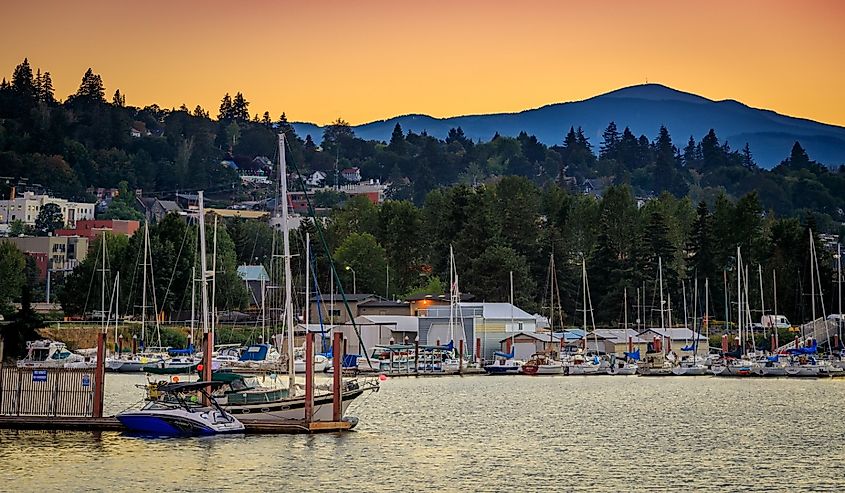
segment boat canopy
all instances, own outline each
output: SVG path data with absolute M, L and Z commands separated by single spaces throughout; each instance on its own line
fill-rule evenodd
M 270 348 L 270 344 L 255 344 L 249 346 L 241 355 L 239 359 L 241 361 L 262 361 L 266 360 Z
M 789 354 L 794 355 L 804 355 L 815 354 L 818 348 L 817 346 L 817 342 L 814 338 L 812 341 L 812 345 L 807 347 L 790 349 L 788 351 Z
M 515 351 L 513 348 L 510 353 L 506 353 L 498 351 L 494 352 L 494 357 L 500 357 L 508 359 L 513 359 L 515 355 Z
M 187 347 L 189 348 L 181 349 L 174 349 L 172 348 L 168 349 L 168 353 L 172 355 L 189 355 L 194 354 L 195 350 L 192 344 Z
M 638 361 L 641 359 L 640 356 L 640 350 L 638 347 L 638 349 L 632 352 L 624 352 L 625 357 L 628 358 Z

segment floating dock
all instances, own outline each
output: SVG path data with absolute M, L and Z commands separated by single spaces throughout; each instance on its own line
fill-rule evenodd
M 20 416 L 19 416 L 0 416 L 0 429 L 34 430 L 69 431 L 100 432 L 106 431 L 121 432 L 126 431 L 123 425 L 114 417 L 93 418 L 89 417 Z M 269 423 L 244 422 L 245 434 L 307 434 L 349 431 L 355 423 L 350 421 L 330 422 L 315 422 L 309 423 L 297 421 L 285 421 Z

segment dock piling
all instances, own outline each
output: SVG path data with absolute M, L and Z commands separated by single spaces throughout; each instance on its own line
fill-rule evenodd
M 104 387 L 105 367 L 105 332 L 98 332 L 96 356 L 96 365 L 94 379 L 93 414 L 94 418 L 99 418 L 103 416 Z
M 463 367 L 464 345 L 464 340 L 460 338 L 459 343 L 459 363 L 458 372 L 460 375 L 463 371 Z
M 342 362 L 344 358 L 341 357 L 341 351 L 343 334 L 339 331 L 333 332 L 333 345 L 332 349 L 333 353 L 333 383 L 332 387 L 333 397 L 333 421 L 337 422 L 341 420 L 342 409 L 341 392 L 343 364 Z
M 475 359 L 478 367 L 481 367 L 483 365 L 481 351 L 481 338 L 476 337 L 475 354 Z
M 314 333 L 309 331 L 306 333 L 306 345 L 305 364 L 306 368 L 305 377 L 306 381 L 305 394 L 305 420 L 307 423 L 311 423 L 313 418 L 313 411 L 314 401 L 313 397 L 314 381 Z
M 415 337 L 415 341 L 414 342 L 415 346 L 414 361 L 414 371 L 415 373 L 419 373 L 419 337 Z

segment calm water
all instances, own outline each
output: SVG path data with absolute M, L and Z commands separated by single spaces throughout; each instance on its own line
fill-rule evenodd
M 233 436 L 192 439 L 139 439 L 114 433 L 38 432 L 0 431 L 0 490 L 7 491 L 301 491 L 342 492 L 438 491 L 773 491 L 843 491 L 845 487 L 845 420 L 840 412 L 845 398 L 845 380 L 738 380 L 707 378 L 569 377 L 469 377 L 394 379 L 384 382 L 381 392 L 357 400 L 349 412 L 362 420 L 355 432 L 339 435 L 291 436 Z M 111 412 L 134 401 L 141 394 L 132 386 L 143 378 L 109 374 Z

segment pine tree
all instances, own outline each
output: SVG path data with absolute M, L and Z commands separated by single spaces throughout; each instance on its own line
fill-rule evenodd
M 718 274 L 715 262 L 715 252 L 713 246 L 714 239 L 713 234 L 713 217 L 708 208 L 706 202 L 700 201 L 696 211 L 696 218 L 694 222 L 687 246 L 687 264 L 688 278 L 706 278 L 715 279 Z
M 36 98 L 40 103 L 42 94 L 43 77 L 40 68 L 38 68 L 34 79 L 35 93 Z
M 50 72 L 45 72 L 42 76 L 40 100 L 47 105 L 51 105 L 56 103 L 52 81 Z
M 34 102 L 37 98 L 38 95 L 32 70 L 26 57 L 23 62 L 17 66 L 14 70 L 11 81 L 11 87 L 16 93 L 30 102 Z
M 94 104 L 105 103 L 104 88 L 101 76 L 99 74 L 95 74 L 91 68 L 88 68 L 83 76 L 81 84 L 77 91 L 71 98 L 74 101 L 78 101 L 84 104 Z
M 118 88 L 114 93 L 113 97 L 112 104 L 117 107 L 124 107 L 125 105 L 125 96 L 121 94 L 121 93 Z
M 744 147 L 742 151 L 742 162 L 743 166 L 749 169 L 755 169 L 757 166 L 753 158 L 752 152 L 751 152 L 749 144 L 746 142 Z
M 262 116 L 261 120 L 261 124 L 268 128 L 272 128 L 272 123 L 269 112 L 265 111 Z
M 197 105 L 193 111 L 193 115 L 194 117 L 205 118 L 209 118 L 209 114 L 208 111 L 204 110 L 200 105 Z
M 629 128 L 625 126 L 620 141 L 617 147 L 617 161 L 620 161 L 627 168 L 631 170 L 636 168 L 639 144 L 636 138 Z
M 233 108 L 232 99 L 227 92 L 222 99 L 219 109 L 218 120 L 223 121 L 227 121 L 233 119 Z
M 404 135 L 401 127 L 399 123 L 397 122 L 392 132 L 390 141 L 388 145 L 388 150 L 395 153 L 399 155 L 403 155 L 405 151 L 406 147 L 406 143 Z
M 688 143 L 684 148 L 683 153 L 683 162 L 685 167 L 693 169 L 697 168 L 700 164 L 697 158 L 696 147 L 696 143 L 693 137 L 690 136 Z
M 790 168 L 798 170 L 810 167 L 811 161 L 807 153 L 798 141 L 796 141 L 793 146 L 788 160 Z
M 599 157 L 602 159 L 615 159 L 617 154 L 617 150 L 620 140 L 620 135 L 617 129 L 615 122 L 611 121 L 602 134 L 603 140 L 599 150 Z
M 710 129 L 707 135 L 701 140 L 702 168 L 707 169 L 711 169 L 724 165 L 723 153 L 714 129 Z
M 232 119 L 244 122 L 249 121 L 249 102 L 245 100 L 244 95 L 238 91 L 232 101 Z

